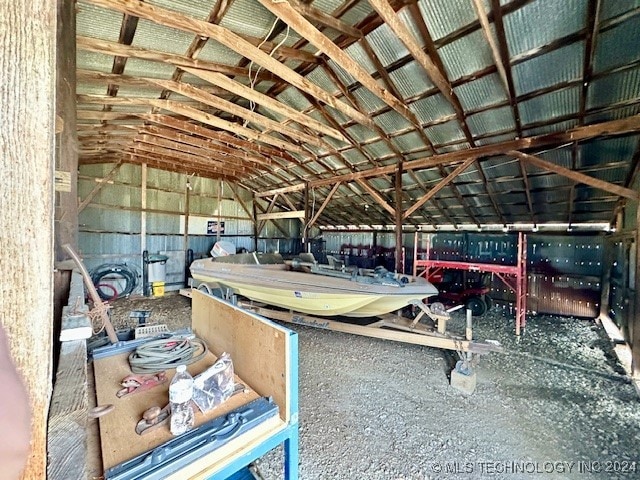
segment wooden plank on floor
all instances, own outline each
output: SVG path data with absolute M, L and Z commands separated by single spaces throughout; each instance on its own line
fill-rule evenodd
M 88 415 L 87 371 L 87 353 L 85 340 L 77 340 L 62 343 L 59 364 L 52 398 L 48 424 L 47 449 L 48 449 L 47 478 L 51 480 L 81 479 L 87 477 L 87 443 L 86 430 Z

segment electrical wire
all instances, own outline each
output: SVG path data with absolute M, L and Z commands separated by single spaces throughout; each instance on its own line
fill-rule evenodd
M 138 275 L 133 269 L 125 264 L 104 264 L 91 271 L 91 279 L 99 295 L 102 300 L 112 300 L 119 297 L 123 297 L 131 294 L 136 289 Z M 125 280 L 125 286 L 122 291 L 118 291 L 103 279 L 108 280 L 120 279 L 121 278 Z M 115 291 L 115 295 L 109 295 L 102 291 L 103 286 Z M 112 278 L 107 279 L 108 275 Z

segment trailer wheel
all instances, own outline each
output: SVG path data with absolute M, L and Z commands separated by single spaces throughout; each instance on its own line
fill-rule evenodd
M 488 295 L 485 294 L 483 298 L 487 308 L 486 310 L 487 312 L 491 310 L 493 308 L 494 302 L 492 298 Z
M 472 316 L 481 316 L 485 314 L 487 310 L 487 305 L 479 296 L 474 296 L 467 299 L 465 303 L 465 307 L 472 312 Z

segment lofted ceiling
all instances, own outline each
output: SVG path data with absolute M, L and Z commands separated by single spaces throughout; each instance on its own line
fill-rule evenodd
M 626 201 L 639 199 L 633 187 L 640 157 L 640 0 L 312 0 L 82 0 L 77 3 L 77 113 L 80 164 L 130 162 L 168 170 L 228 180 L 251 190 L 275 211 L 300 210 L 306 202 L 315 226 L 378 225 L 481 227 L 485 225 L 610 224 Z

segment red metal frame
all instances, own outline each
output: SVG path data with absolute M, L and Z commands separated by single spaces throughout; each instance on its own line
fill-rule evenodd
M 416 231 L 414 245 L 414 265 L 413 272 L 414 276 L 423 276 L 427 278 L 435 271 L 445 268 L 470 271 L 487 272 L 495 274 L 516 296 L 516 315 L 515 324 L 516 336 L 520 335 L 521 331 L 526 325 L 527 277 L 526 272 L 526 257 L 527 253 L 526 242 L 526 236 L 522 232 L 518 233 L 517 265 L 503 265 L 468 262 L 430 260 L 430 240 L 428 236 L 426 255 L 427 259 L 418 259 L 418 233 Z M 425 269 L 418 273 L 418 267 Z

